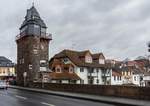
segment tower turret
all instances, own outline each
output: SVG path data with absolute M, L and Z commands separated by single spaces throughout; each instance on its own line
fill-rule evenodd
M 49 41 L 52 40 L 51 34 L 48 34 L 46 31 L 47 28 L 45 23 L 44 22 L 41 18 L 38 12 L 34 6 L 33 6 L 29 9 L 27 9 L 27 13 L 23 22 L 20 28 L 20 34 L 16 36 L 17 50 L 17 80 L 19 84 L 23 84 L 24 82 L 24 77 L 25 77 L 26 83 L 30 82 L 37 81 L 41 78 L 41 73 L 44 73 L 49 71 L 48 65 L 49 53 Z M 23 76 L 25 72 L 26 75 L 27 76 Z

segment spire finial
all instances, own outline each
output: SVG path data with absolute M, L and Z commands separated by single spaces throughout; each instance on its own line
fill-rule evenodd
M 34 8 L 34 0 L 33 0 L 32 5 Z

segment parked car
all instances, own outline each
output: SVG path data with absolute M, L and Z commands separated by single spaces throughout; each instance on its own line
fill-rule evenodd
M 8 86 L 7 85 L 6 81 L 1 80 L 0 83 L 0 89 L 7 89 Z

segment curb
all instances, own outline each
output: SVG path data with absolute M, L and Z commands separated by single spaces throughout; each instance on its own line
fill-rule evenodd
M 124 103 L 119 101 L 115 101 L 111 100 L 113 101 L 107 100 L 106 99 L 104 100 L 90 97 L 86 97 L 86 95 L 81 96 L 77 95 L 74 95 L 72 92 L 72 94 L 65 92 L 65 93 L 54 91 L 50 91 L 42 89 L 32 88 L 21 87 L 15 86 L 10 86 L 9 88 L 22 90 L 39 93 L 47 94 L 56 96 L 60 96 L 70 98 L 79 99 L 91 101 L 96 102 L 98 102 L 110 104 L 122 106 L 145 106 L 141 104 L 142 105 L 135 103 L 131 104 L 127 103 Z

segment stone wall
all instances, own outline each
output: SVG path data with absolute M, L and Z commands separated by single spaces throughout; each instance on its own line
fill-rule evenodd
M 59 84 L 45 83 L 44 85 L 44 89 L 52 90 L 57 91 L 72 92 L 77 93 L 81 93 L 97 95 L 110 96 L 124 97 L 126 98 L 141 99 L 150 100 L 150 87 L 142 87 L 126 86 L 116 86 L 106 85 L 108 86 L 104 85 L 90 85 L 74 84 Z M 35 84 L 30 84 L 30 87 L 39 88 L 43 87 L 41 83 L 33 83 Z

